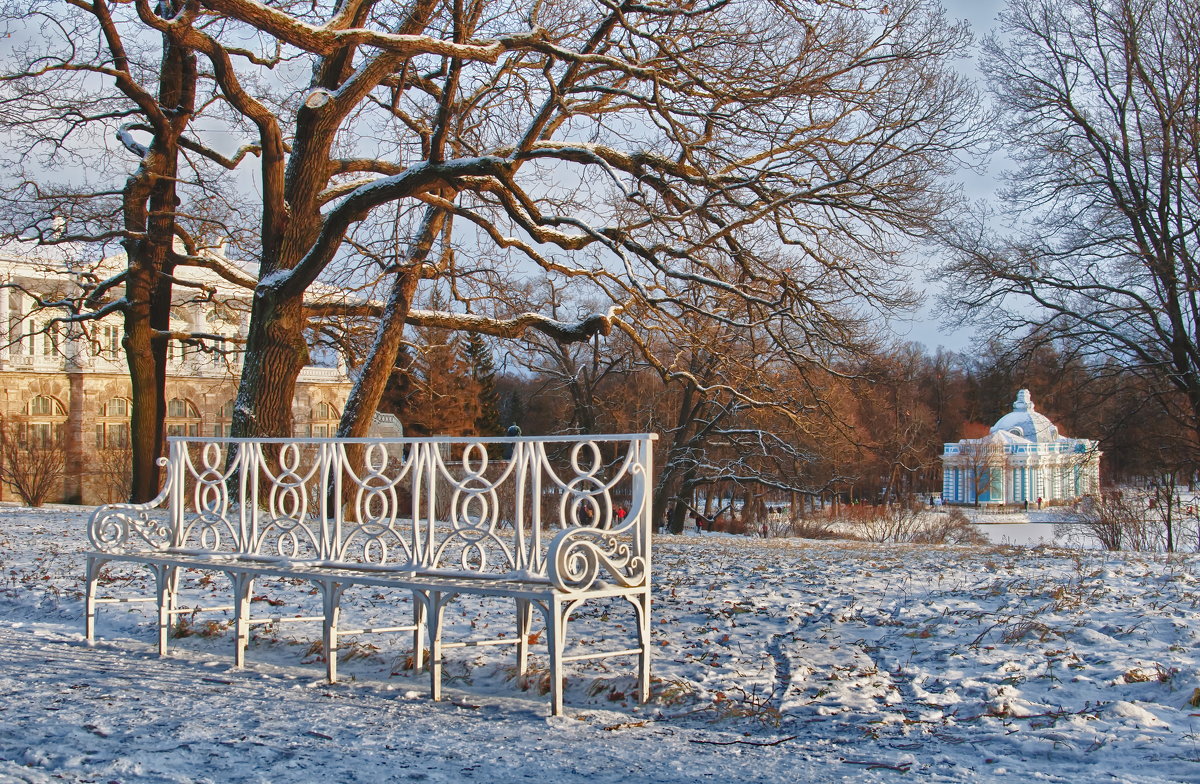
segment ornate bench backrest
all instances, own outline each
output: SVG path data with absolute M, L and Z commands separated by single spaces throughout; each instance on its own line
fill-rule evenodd
M 315 562 L 333 566 L 552 580 L 577 585 L 602 567 L 622 582 L 643 579 L 649 553 L 652 435 L 478 439 L 276 439 L 172 438 L 167 483 L 157 502 L 170 501 L 169 523 L 156 530 L 145 505 L 108 505 L 93 515 L 92 541 L 99 550 L 158 549 L 229 553 L 248 558 Z

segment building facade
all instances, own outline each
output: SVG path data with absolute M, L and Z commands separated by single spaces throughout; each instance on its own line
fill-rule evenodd
M 943 501 L 956 504 L 1009 504 L 1062 503 L 1098 492 L 1100 451 L 1097 442 L 1089 439 L 1064 437 L 1049 419 L 1036 411 L 1029 390 L 1019 390 L 1013 410 L 996 422 L 986 437 L 944 444 L 943 456 Z
M 45 305 L 78 291 L 77 270 L 66 253 L 56 257 L 18 246 L 0 248 L 0 394 L 0 436 L 6 443 L 61 445 L 67 459 L 61 489 L 47 500 L 91 504 L 122 500 L 128 488 L 131 387 L 121 341 L 123 334 L 123 317 L 117 313 L 82 326 L 52 324 L 65 311 Z M 210 335 L 200 347 L 172 341 L 168 353 L 166 435 L 219 436 L 229 433 L 242 356 L 237 339 L 247 333 L 249 298 L 213 274 L 197 270 L 188 274 L 210 289 L 205 297 L 194 297 L 195 289 L 184 289 L 172 313 L 172 331 Z M 345 370 L 334 360 L 327 366 L 308 366 L 301 372 L 293 405 L 297 436 L 326 436 L 334 434 L 351 385 Z M 89 265 L 88 274 L 121 267 L 123 257 Z M 1 500 L 16 500 L 12 489 L 0 483 Z M 0 459 L 21 459 L 11 448 L 0 450 Z

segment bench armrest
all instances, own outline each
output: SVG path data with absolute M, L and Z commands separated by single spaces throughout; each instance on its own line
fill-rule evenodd
M 633 587 L 645 584 L 649 573 L 647 559 L 640 555 L 635 543 L 641 534 L 638 520 L 634 519 L 622 526 L 611 529 L 580 527 L 567 528 L 555 535 L 549 547 L 548 556 L 549 576 L 553 585 L 560 590 L 568 592 L 586 591 L 599 581 L 615 583 L 623 587 Z
M 156 463 L 167 470 L 166 480 L 160 493 L 152 500 L 139 504 L 123 503 L 108 504 L 98 507 L 90 516 L 88 526 L 88 539 L 95 550 L 106 553 L 120 553 L 149 550 L 164 551 L 173 545 L 175 532 L 170 522 L 152 519 L 148 512 L 157 508 L 168 499 L 173 483 L 173 466 L 167 458 L 159 458 Z

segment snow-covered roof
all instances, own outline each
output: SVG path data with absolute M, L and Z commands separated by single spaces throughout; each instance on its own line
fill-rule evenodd
M 993 429 L 988 435 L 980 439 L 973 440 L 980 443 L 1009 445 L 1018 444 L 1030 444 L 1034 442 L 1009 430 L 997 430 Z
M 1012 411 L 1000 418 L 991 429 L 991 433 L 1006 432 L 1020 437 L 1028 442 L 1045 443 L 1059 440 L 1061 436 L 1056 426 L 1045 416 L 1035 411 L 1029 390 L 1023 389 L 1018 392 Z

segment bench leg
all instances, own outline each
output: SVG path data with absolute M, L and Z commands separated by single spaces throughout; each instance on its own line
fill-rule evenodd
M 253 573 L 236 573 L 230 575 L 234 585 L 235 639 L 234 664 L 235 668 L 242 668 L 245 664 L 245 655 L 249 637 L 250 608 L 254 577 Z
M 549 657 L 549 668 L 551 703 L 551 714 L 556 717 L 563 714 L 563 670 L 562 659 L 565 637 L 566 614 L 570 608 L 569 604 L 565 609 L 558 597 L 554 596 L 547 601 L 547 642 Z
M 336 683 L 337 674 L 338 627 L 340 615 L 340 600 L 343 589 L 343 584 L 335 582 L 318 582 L 322 594 L 324 615 L 323 630 L 323 648 L 326 661 L 326 677 L 329 684 Z
M 530 627 L 531 627 L 533 609 L 530 600 L 524 599 L 516 599 L 517 625 L 517 673 L 519 678 L 523 679 L 527 672 Z
M 175 608 L 177 585 L 177 567 L 165 565 L 153 566 L 156 584 L 157 628 L 158 632 L 158 652 L 160 656 L 166 656 L 168 647 L 168 638 L 172 617 L 171 611 Z
M 85 595 L 85 640 L 88 645 L 94 644 L 96 609 L 96 596 L 101 569 L 107 561 L 90 555 L 86 562 L 85 578 L 86 582 Z
M 424 601 L 417 591 L 413 591 L 413 619 L 414 623 L 413 640 L 413 666 L 414 672 L 423 668 L 425 664 L 424 659 L 425 641 L 426 609 Z
M 430 698 L 436 701 L 441 699 L 442 651 L 442 625 L 444 604 L 441 592 L 432 591 L 426 594 L 427 608 L 427 616 L 430 656 L 429 662 L 430 682 Z
M 638 616 L 638 635 L 640 652 L 638 658 L 638 668 L 639 702 L 646 703 L 650 700 L 650 672 L 652 645 L 651 640 L 651 596 L 648 591 L 635 598 Z

